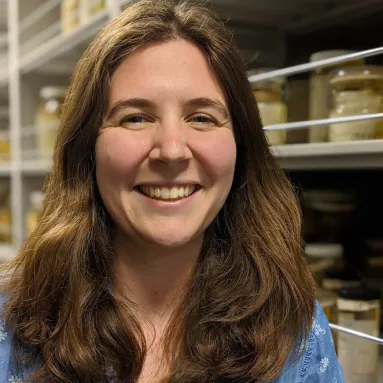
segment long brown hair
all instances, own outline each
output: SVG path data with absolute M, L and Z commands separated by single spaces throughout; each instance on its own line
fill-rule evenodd
M 134 382 L 140 374 L 146 352 L 145 340 L 130 303 L 111 287 L 113 256 L 113 224 L 100 198 L 94 176 L 95 164 L 94 148 L 98 132 L 106 112 L 110 78 L 119 64 L 135 50 L 146 45 L 182 38 L 192 42 L 201 49 L 225 91 L 233 123 L 238 154 L 232 189 L 221 211 L 207 230 L 197 269 L 184 299 L 174 312 L 166 337 L 165 347 L 168 352 L 169 376 L 165 381 L 178 383 L 209 382 L 230 379 L 248 382 L 270 381 L 278 376 L 297 342 L 307 338 L 314 310 L 314 290 L 312 278 L 302 255 L 300 211 L 292 187 L 270 153 L 262 129 L 260 119 L 242 61 L 231 32 L 211 9 L 201 4 L 168 0 L 143 0 L 132 5 L 102 30 L 90 45 L 76 67 L 64 107 L 54 157 L 53 169 L 45 184 L 46 201 L 43 214 L 37 228 L 24 244 L 16 258 L 1 270 L 12 272 L 4 292 L 6 296 L 5 319 L 14 335 L 15 357 L 23 365 L 22 350 L 26 348 L 38 367 L 29 379 L 34 382 L 107 382 L 107 372 L 113 370 L 119 381 Z

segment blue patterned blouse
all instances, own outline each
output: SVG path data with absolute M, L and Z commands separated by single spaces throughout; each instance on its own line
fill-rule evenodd
M 292 358 L 288 359 L 282 372 L 275 383 L 344 383 L 343 371 L 337 359 L 334 348 L 333 340 L 326 316 L 318 303 L 316 305 L 316 314 L 312 326 L 309 337 L 306 343 L 299 346 L 304 352 L 301 357 L 296 363 L 292 363 Z M 28 367 L 28 371 L 24 371 L 16 373 L 14 370 L 14 364 L 11 355 L 11 340 L 12 336 L 7 329 L 0 315 L 0 383 L 28 383 L 28 373 L 33 370 L 33 366 Z

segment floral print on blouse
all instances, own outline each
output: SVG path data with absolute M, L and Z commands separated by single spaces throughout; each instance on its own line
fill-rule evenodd
M 299 350 L 303 352 L 299 360 L 293 363 L 292 357 L 289 357 L 281 374 L 273 383 L 344 383 L 343 371 L 337 359 L 330 328 L 329 328 L 327 319 L 319 303 L 316 303 L 316 313 L 314 318 L 309 336 L 306 342 L 298 345 Z M 33 370 L 33 366 L 29 366 L 28 370 L 16 373 L 14 370 L 14 362 L 11 356 L 11 340 L 12 336 L 7 329 L 0 314 L 0 383 L 28 383 L 28 374 Z M 4 300 L 0 298 L 0 306 L 3 306 Z

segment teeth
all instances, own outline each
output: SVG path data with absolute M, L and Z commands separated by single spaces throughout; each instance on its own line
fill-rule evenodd
M 167 200 L 179 199 L 180 198 L 185 198 L 191 195 L 195 190 L 195 186 L 177 187 L 168 188 L 164 187 L 160 188 L 156 188 L 147 186 L 141 186 L 140 189 L 144 194 L 152 198 Z
M 163 199 L 169 199 L 170 195 L 170 192 L 168 188 L 161 188 L 161 193 L 160 198 Z

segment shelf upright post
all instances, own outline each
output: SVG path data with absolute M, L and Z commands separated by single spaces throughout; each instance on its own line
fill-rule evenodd
M 7 9 L 8 7 L 8 23 L 9 69 L 9 97 L 10 117 L 9 121 L 10 125 L 11 161 L 11 198 L 12 220 L 12 239 L 14 247 L 18 248 L 21 244 L 23 235 L 22 194 L 21 154 L 21 108 L 20 87 L 19 42 L 19 4 L 20 0 L 8 0 Z

